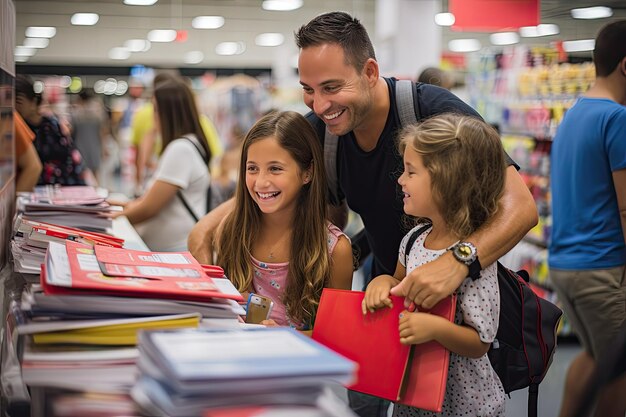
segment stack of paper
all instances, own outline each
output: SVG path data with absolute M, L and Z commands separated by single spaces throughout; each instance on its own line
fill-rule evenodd
M 331 383 L 347 384 L 354 380 L 355 364 L 290 328 L 268 328 L 247 330 L 205 330 L 151 331 L 141 333 L 139 345 L 140 356 L 138 363 L 141 375 L 130 394 L 149 415 L 188 416 L 201 416 L 207 409 L 246 405 L 261 406 L 270 405 L 315 407 L 319 398 L 323 393 L 325 385 Z
M 14 270 L 21 273 L 40 274 L 40 265 L 44 262 L 45 252 L 50 242 L 64 243 L 68 240 L 93 246 L 100 245 L 122 248 L 124 240 L 104 233 L 90 232 L 81 229 L 24 219 L 22 215 L 18 215 L 14 223 L 14 235 L 12 243 L 12 252 L 14 260 Z
M 17 202 L 17 210 L 22 213 L 25 220 L 44 221 L 58 225 L 74 227 L 85 230 L 103 232 L 111 228 L 112 220 L 102 215 L 115 209 L 105 201 L 106 195 L 89 186 L 76 186 L 62 187 L 44 186 L 35 188 L 34 193 L 20 193 Z

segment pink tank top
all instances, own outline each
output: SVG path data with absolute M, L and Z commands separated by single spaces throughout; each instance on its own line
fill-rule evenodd
M 282 295 L 287 282 L 287 277 L 289 269 L 289 263 L 272 263 L 260 262 L 252 256 L 253 272 L 253 288 L 255 293 L 268 297 L 275 303 L 270 316 L 278 325 L 293 327 L 302 330 L 306 330 L 304 324 L 292 323 L 287 315 L 285 306 L 281 300 Z M 329 255 L 333 255 L 332 254 L 340 237 L 345 235 L 340 229 L 331 223 L 328 223 L 328 239 L 327 239 Z

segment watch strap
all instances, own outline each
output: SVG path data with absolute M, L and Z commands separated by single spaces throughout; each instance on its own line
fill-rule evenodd
M 482 269 L 482 267 L 478 259 L 478 257 L 476 257 L 476 258 L 473 262 L 468 265 L 469 272 L 468 276 L 474 281 L 480 278 L 480 272 Z

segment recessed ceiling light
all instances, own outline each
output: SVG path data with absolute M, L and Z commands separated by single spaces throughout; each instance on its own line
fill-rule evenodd
M 127 48 L 123 47 L 114 47 L 109 50 L 108 55 L 109 58 L 115 60 L 124 60 L 129 58 L 131 54 L 131 53 Z
M 46 48 L 49 44 L 49 39 L 47 38 L 25 38 L 24 43 L 23 41 L 23 46 L 31 48 Z
M 71 24 L 76 25 L 83 25 L 88 26 L 95 25 L 99 19 L 99 15 L 95 13 L 74 13 L 71 18 Z
M 563 44 L 563 49 L 567 52 L 576 52 L 589 51 L 593 51 L 595 47 L 595 39 L 584 39 L 586 40 L 564 41 Z
M 497 32 L 499 33 L 494 33 L 490 35 L 490 42 L 494 45 L 504 46 L 505 45 L 510 45 L 519 43 L 519 35 L 515 32 Z
M 280 33 L 263 33 L 256 36 L 255 40 L 255 44 L 259 46 L 269 47 L 273 47 L 278 46 L 284 43 L 284 35 Z
M 220 16 L 196 16 L 192 21 L 192 27 L 198 29 L 215 29 L 219 28 L 223 26 L 225 21 L 224 17 Z
M 25 56 L 29 57 L 34 55 L 36 53 L 36 49 L 23 46 L 16 46 L 14 51 L 14 55 L 17 56 Z
M 158 30 L 153 30 L 148 33 L 148 39 L 152 42 L 171 42 L 176 39 L 177 33 L 175 30 L 166 30 L 156 29 Z
M 143 39 L 129 39 L 131 40 L 127 40 L 124 44 L 124 47 L 128 49 L 131 52 L 144 52 L 148 51 L 151 47 L 151 45 L 150 41 Z
M 184 54 L 184 62 L 187 64 L 197 64 L 201 63 L 204 59 L 204 54 L 200 51 L 190 51 Z
M 25 33 L 26 37 L 35 38 L 51 38 L 55 36 L 56 32 L 56 28 L 54 27 L 33 26 L 27 28 Z
M 436 24 L 440 26 L 452 26 L 455 22 L 455 16 L 451 13 L 439 13 L 435 15 L 434 19 Z
M 448 46 L 449 49 L 454 52 L 472 52 L 480 50 L 482 46 L 479 40 L 475 39 L 457 39 L 449 41 Z
M 231 55 L 237 55 L 242 54 L 245 50 L 245 43 L 241 42 L 223 42 L 216 45 L 215 52 L 219 55 L 224 55 L 228 56 Z
M 15 62 L 26 62 L 28 61 L 30 57 L 28 56 L 15 56 Z
M 578 19 L 597 19 L 610 17 L 614 14 L 611 8 L 603 6 L 594 6 L 596 7 L 579 8 L 571 10 L 571 14 L 573 18 Z
M 128 83 L 125 81 L 121 80 L 117 82 L 117 85 L 114 94 L 120 96 L 126 93 L 128 89 Z
M 124 0 L 124 4 L 130 5 L 145 6 L 149 6 L 154 4 L 159 0 Z
M 546 36 L 555 35 L 560 33 L 560 29 L 558 25 L 554 24 L 541 24 L 536 26 L 530 26 L 520 27 L 519 32 L 520 36 L 525 37 L 539 37 Z
M 40 80 L 33 82 L 33 90 L 36 94 L 40 94 L 43 93 L 45 86 L 44 82 Z
M 278 11 L 289 11 L 299 9 L 303 4 L 303 0 L 264 0 L 261 7 L 265 10 Z

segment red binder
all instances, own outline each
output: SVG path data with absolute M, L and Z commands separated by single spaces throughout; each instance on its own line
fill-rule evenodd
M 401 345 L 398 329 L 399 315 L 404 309 L 402 297 L 391 296 L 393 309 L 385 308 L 364 316 L 360 307 L 365 293 L 345 290 L 324 289 L 318 310 L 312 338 L 360 365 L 357 382 L 347 388 L 425 410 L 440 412 L 445 394 L 449 360 L 449 351 L 437 342 L 408 346 Z M 456 303 L 455 297 L 451 296 L 443 300 L 429 312 L 453 321 Z

